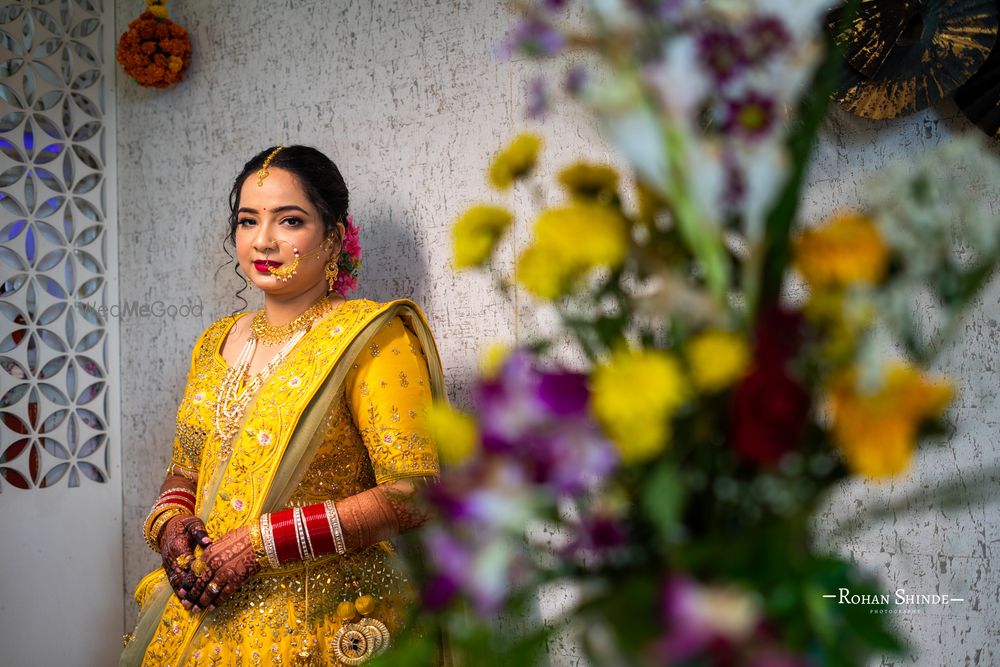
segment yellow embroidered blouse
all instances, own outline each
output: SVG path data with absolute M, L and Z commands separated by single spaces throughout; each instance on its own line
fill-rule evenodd
M 341 624 L 334 611 L 340 602 L 371 594 L 378 602 L 374 616 L 396 632 L 410 594 L 406 580 L 387 542 L 341 556 L 329 555 L 306 564 L 298 563 L 257 574 L 229 601 L 199 621 L 171 595 L 141 664 L 146 665 L 286 665 L 302 646 L 322 655 L 325 663 L 336 664 L 330 651 L 333 638 Z M 424 411 L 432 398 L 427 358 L 413 329 L 397 314 L 374 333 L 354 359 L 322 422 L 320 441 L 286 506 L 299 506 L 348 497 L 379 484 L 404 478 L 439 474 L 438 458 L 425 423 Z M 360 324 L 382 305 L 364 300 L 351 300 L 328 315 L 305 336 L 265 383 L 278 385 L 262 392 L 251 408 L 231 459 L 219 481 L 212 509 L 201 507 L 212 496 L 209 487 L 219 459 L 219 444 L 212 438 L 216 393 L 227 367 L 219 348 L 237 318 L 223 318 L 210 325 L 196 343 L 184 396 L 178 412 L 172 460 L 180 467 L 199 471 L 198 508 L 213 539 L 256 518 L 267 484 L 265 467 L 257 468 L 257 460 L 266 460 L 281 431 L 295 427 L 284 400 L 294 401 L 301 384 L 314 382 L 316 359 L 308 349 L 347 345 L 341 338 L 356 334 Z M 162 576 L 148 577 L 137 587 L 136 597 L 141 607 L 155 585 L 162 585 Z

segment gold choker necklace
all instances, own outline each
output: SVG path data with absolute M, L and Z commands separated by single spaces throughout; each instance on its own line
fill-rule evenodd
M 309 326 L 328 312 L 333 309 L 334 305 L 329 298 L 323 297 L 304 312 L 290 322 L 280 326 L 274 326 L 269 323 L 263 309 L 259 310 L 255 315 L 251 323 L 251 338 L 269 346 L 281 344 L 291 339 L 297 331 Z

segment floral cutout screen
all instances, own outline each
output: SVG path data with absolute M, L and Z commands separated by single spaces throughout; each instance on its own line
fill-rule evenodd
M 0 492 L 108 481 L 108 330 L 106 317 L 108 246 L 106 219 L 109 193 L 107 182 L 106 101 L 107 89 L 101 0 L 38 0 L 0 5 L 0 297 Z

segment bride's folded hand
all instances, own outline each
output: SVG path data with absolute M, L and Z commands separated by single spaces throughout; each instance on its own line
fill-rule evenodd
M 205 547 L 212 543 L 200 518 L 189 515 L 182 515 L 169 520 L 161 532 L 159 544 L 164 568 L 169 582 L 177 597 L 184 601 L 197 578 L 191 568 L 194 558 L 194 547 L 199 546 Z
M 249 527 L 244 526 L 234 530 L 219 538 L 206 548 L 201 557 L 207 567 L 204 573 L 196 579 L 186 598 L 192 602 L 194 611 L 205 609 L 211 610 L 227 601 L 247 580 L 260 571 L 261 567 L 257 560 L 249 535 Z

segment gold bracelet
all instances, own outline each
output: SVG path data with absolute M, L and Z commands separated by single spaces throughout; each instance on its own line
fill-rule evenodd
M 164 513 L 171 512 L 173 516 L 190 513 L 187 508 L 178 504 L 168 503 L 154 505 L 144 522 L 144 535 L 147 545 L 154 551 L 159 552 L 157 541 L 158 535 L 156 531 L 157 523 Z
M 144 521 L 143 528 L 144 539 L 147 545 L 154 551 L 159 552 L 158 545 L 155 544 L 151 536 L 153 525 L 166 508 L 158 505 L 154 504 Z
M 175 463 L 171 461 L 167 468 L 167 476 L 179 476 L 192 481 L 196 481 L 197 477 L 197 469 L 190 469 Z
M 268 560 L 265 546 L 262 538 L 259 519 L 250 524 L 249 538 L 253 549 L 254 555 L 257 561 L 263 568 L 267 568 L 270 564 Z
M 158 513 L 147 535 L 147 543 L 154 552 L 160 553 L 159 543 L 159 536 L 166 524 L 173 518 L 184 515 L 188 513 L 185 509 L 174 507 L 169 507 L 162 512 Z

